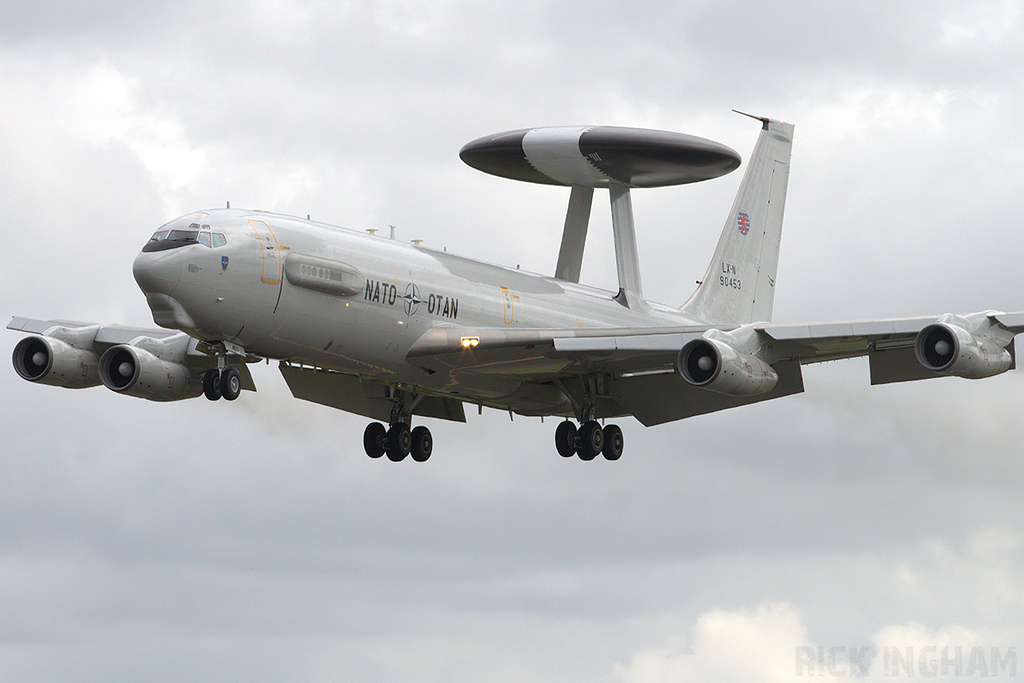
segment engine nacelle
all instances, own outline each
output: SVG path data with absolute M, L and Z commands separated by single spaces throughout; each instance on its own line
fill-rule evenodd
M 99 359 L 94 352 L 73 347 L 65 342 L 48 336 L 32 335 L 21 340 L 16 346 L 13 353 L 13 364 L 18 374 L 26 380 L 43 384 L 68 388 L 82 388 L 100 385 L 97 367 Z
M 691 341 L 684 345 L 677 358 L 676 367 L 679 374 L 690 384 L 720 393 L 735 396 L 746 396 L 762 394 L 772 390 L 778 382 L 778 375 L 767 363 L 755 356 L 741 353 L 724 341 L 706 336 Z
M 163 360 L 146 350 L 131 345 L 118 345 L 107 350 L 99 360 L 99 377 L 103 384 L 111 390 L 128 395 L 156 401 L 171 401 L 194 397 L 202 393 L 201 382 L 193 382 L 187 366 Z
M 915 341 L 915 354 L 919 362 L 928 369 L 943 374 L 973 379 L 990 377 L 1007 371 L 1012 365 L 1012 355 L 997 342 L 983 337 L 977 337 L 961 327 L 949 323 L 939 322 L 927 326 L 919 332 Z

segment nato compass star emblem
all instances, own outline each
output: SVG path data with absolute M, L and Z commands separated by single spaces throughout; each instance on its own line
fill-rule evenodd
M 407 316 L 411 316 L 417 312 L 418 307 L 423 301 L 420 297 L 418 289 L 414 283 L 410 283 L 406 288 L 405 293 L 402 297 L 405 301 L 404 306 Z

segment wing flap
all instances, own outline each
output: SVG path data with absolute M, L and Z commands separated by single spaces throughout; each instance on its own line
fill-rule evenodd
M 912 343 L 906 346 L 881 350 L 873 350 L 869 352 L 870 384 L 877 385 L 908 381 L 912 381 L 942 377 L 946 375 L 930 370 L 922 365 L 917 359 Z M 1011 341 L 1006 348 L 1010 354 L 1012 359 L 1010 369 L 1015 369 L 1015 342 Z
M 367 417 L 374 420 L 389 422 L 394 401 L 388 395 L 388 386 L 377 382 L 363 381 L 358 377 L 340 373 L 281 363 L 279 369 L 294 397 Z M 466 422 L 463 403 L 455 399 L 432 396 L 420 396 L 411 414 L 460 422 Z M 415 400 L 409 395 L 403 398 L 409 402 Z
M 649 375 L 637 375 L 615 379 L 608 383 L 608 392 L 614 400 L 646 426 L 650 426 L 803 392 L 804 388 L 800 363 L 796 361 L 779 362 L 773 366 L 779 376 L 779 381 L 772 391 L 760 395 L 739 397 L 712 392 L 689 384 L 675 372 Z

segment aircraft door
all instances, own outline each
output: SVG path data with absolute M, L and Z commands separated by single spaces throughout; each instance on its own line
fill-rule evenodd
M 249 220 L 261 243 L 262 261 L 262 269 L 261 280 L 266 283 L 275 284 L 280 283 L 281 266 L 280 247 L 272 230 L 265 222 L 257 220 Z
M 504 323 L 507 325 L 512 325 L 515 320 L 514 300 L 519 298 L 518 296 L 513 294 L 507 287 L 501 286 L 504 314 Z

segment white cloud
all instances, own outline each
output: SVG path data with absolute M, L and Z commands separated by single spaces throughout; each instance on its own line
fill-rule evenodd
M 1003 630 L 990 628 L 976 629 L 954 624 L 934 628 L 915 622 L 887 625 L 854 641 L 826 644 L 809 639 L 807 626 L 796 608 L 790 603 L 767 603 L 748 610 L 712 610 L 699 615 L 688 635 L 677 644 L 640 650 L 625 663 L 616 664 L 609 679 L 626 683 L 767 683 L 783 681 L 793 683 L 806 680 L 879 678 L 909 680 L 920 677 L 948 681 L 971 677 L 1011 680 L 1018 674 L 1017 643 L 1022 634 L 1018 624 Z
M 204 176 L 207 171 L 207 153 L 189 142 L 183 127 L 174 117 L 160 111 L 158 106 L 144 106 L 140 96 L 142 88 L 137 79 L 128 77 L 104 59 L 80 71 L 67 74 L 54 85 L 52 96 L 64 126 L 73 137 L 96 147 L 122 147 L 148 171 L 161 191 L 174 192 Z
M 939 39 L 944 46 L 988 49 L 994 44 L 1012 38 L 1015 34 L 1014 27 L 1018 25 L 1021 19 L 1021 4 L 1013 0 L 997 0 L 986 3 L 985 11 L 980 11 L 976 4 L 970 10 L 962 9 L 953 12 L 942 20 Z
M 628 664 L 616 666 L 615 678 L 626 683 L 765 683 L 794 680 L 799 649 L 808 647 L 806 628 L 793 606 L 783 603 L 762 605 L 749 611 L 712 610 L 701 615 L 693 628 L 689 646 L 685 648 L 664 648 L 639 652 Z

